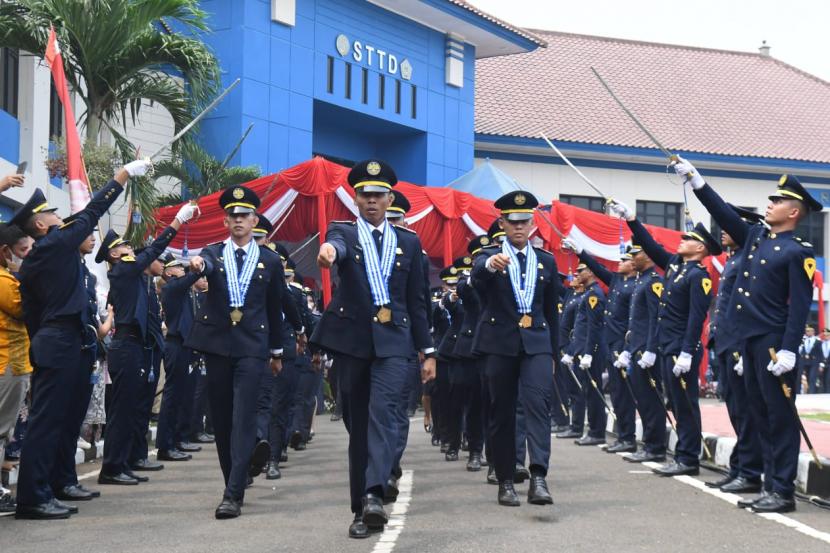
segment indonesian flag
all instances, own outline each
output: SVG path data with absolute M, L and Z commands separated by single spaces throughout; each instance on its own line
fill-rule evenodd
M 53 26 L 50 32 L 45 54 L 45 58 L 50 67 L 56 90 L 63 107 L 66 131 L 67 177 L 69 184 L 70 207 L 72 214 L 84 208 L 90 200 L 88 178 L 84 167 L 79 136 L 75 121 L 60 49 Z

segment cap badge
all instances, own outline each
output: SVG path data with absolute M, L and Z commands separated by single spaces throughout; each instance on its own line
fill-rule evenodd
M 372 176 L 376 176 L 380 173 L 381 169 L 380 165 L 377 161 L 372 161 L 367 164 L 366 169 L 367 173 Z
M 466 265 L 470 265 L 472 262 L 472 261 L 471 257 L 464 257 L 463 259 L 463 263 Z
M 480 240 L 480 243 L 484 246 L 488 245 L 490 242 L 489 238 L 486 236 L 482 236 Z
M 787 180 L 787 176 L 788 175 L 784 174 L 780 177 L 779 182 L 779 186 L 783 186 L 786 182 Z
M 232 193 L 233 197 L 238 200 L 241 200 L 244 196 L 244 190 L 241 188 L 235 188 Z
M 525 205 L 526 201 L 526 197 L 522 194 L 517 194 L 514 199 L 515 204 L 519 206 Z

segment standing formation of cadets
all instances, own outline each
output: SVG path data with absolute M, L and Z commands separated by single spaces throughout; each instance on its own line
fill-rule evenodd
M 321 269 L 336 269 L 337 291 L 322 315 L 314 308 L 286 248 L 269 240 L 274 231 L 252 189 L 230 186 L 219 197 L 229 238 L 184 261 L 165 251 L 178 230 L 199 213 L 195 203 L 182 206 L 171 224 L 145 248 L 136 250 L 112 230 L 103 237 L 95 261 L 108 263 L 110 316 L 100 320 L 93 277 L 82 260 L 95 246 L 94 228 L 130 179 L 151 171 L 149 160 L 129 163 L 77 214 L 62 220 L 38 189 L 2 232 L 18 228 L 36 240 L 19 271 L 22 312 L 31 342 L 33 396 L 18 485 L 17 518 L 64 519 L 79 510 L 68 502 L 89 500 L 101 494 L 78 484 L 73 451 L 92 390 L 90 376 L 99 340 L 114 329 L 107 356 L 113 383 L 100 485 L 136 485 L 150 479 L 138 473 L 163 469 L 160 461 L 187 461 L 198 448 L 188 441 L 202 429 L 198 396 L 208 396 L 224 490 L 215 518 L 239 517 L 247 488 L 257 475 L 279 480 L 288 447 L 303 450 L 309 440 L 324 365 L 330 367 L 349 440 L 350 538 L 364 538 L 383 529 L 389 518 L 384 506 L 397 500 L 410 423 L 411 401 L 423 387 L 426 431 L 449 463 L 467 451 L 466 471 L 488 470 L 484 481 L 498 486 L 498 504 L 520 506 L 516 485 L 528 480 L 527 502 L 540 506 L 554 503 L 547 484 L 552 435 L 583 445 L 605 445 L 608 416 L 613 416 L 618 439 L 604 449 L 634 463 L 664 461 L 654 472 L 663 476 L 698 474 L 703 446 L 698 384 L 706 317 L 711 315 L 707 345 L 720 367 L 723 394 L 737 439 L 727 476 L 708 485 L 733 493 L 761 493 L 739 505 L 765 513 L 793 511 L 800 433 L 788 392 L 799 390 L 800 371 L 820 383 L 830 347 L 801 337 L 811 303 L 815 259 L 812 247 L 792 234 L 800 219 L 820 207 L 794 176 L 783 176 L 763 216 L 725 203 L 687 160 L 679 158 L 674 167 L 724 231 L 718 241 L 700 224 L 684 232 L 675 254 L 658 244 L 628 206 L 609 199 L 609 211 L 627 221 L 633 237 L 613 272 L 572 239 L 563 239 L 562 247 L 580 258 L 571 283 L 558 271 L 554 255 L 530 243 L 537 198 L 525 191 L 508 192 L 494 203 L 500 215 L 487 232 L 470 239 L 466 254 L 440 271 L 441 290 L 431 294 L 429 264 L 418 237 L 405 223 L 410 202 L 394 189 L 398 179 L 389 164 L 372 159 L 355 164 L 347 178 L 354 189 L 358 220 L 330 224 L 316 260 Z M 148 459 L 147 430 L 163 359 L 165 376 L 156 442 L 158 461 Z M 702 260 L 723 250 L 729 253 L 713 299 L 713 280 Z M 676 427 L 677 441 L 672 461 L 666 462 L 666 422 Z M 642 423 L 642 449 L 635 438 L 636 412 Z M 159 296 L 155 278 L 164 282 Z

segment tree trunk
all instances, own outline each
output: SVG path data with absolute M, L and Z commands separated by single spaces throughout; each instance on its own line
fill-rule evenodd
M 98 114 L 94 111 L 90 109 L 90 115 L 87 119 L 86 126 L 86 138 L 88 142 L 91 142 L 97 145 L 99 143 L 99 139 L 101 124 L 101 120 Z

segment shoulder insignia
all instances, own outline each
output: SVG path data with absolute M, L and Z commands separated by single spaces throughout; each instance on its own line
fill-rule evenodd
M 592 295 L 588 297 L 588 303 L 591 309 L 594 309 L 598 303 L 599 300 L 598 300 L 597 296 L 593 295 Z
M 342 220 L 335 220 L 337 221 L 333 221 L 329 222 L 332 224 L 341 224 L 356 225 L 356 221 Z
M 209 247 L 220 245 L 224 245 L 224 241 L 219 241 L 217 242 L 211 243 L 205 246 L 206 248 Z
M 816 261 L 813 257 L 804 259 L 803 266 L 808 278 L 812 281 L 814 275 L 816 271 Z
M 70 221 L 63 224 L 59 227 L 59 229 L 63 229 L 68 227 L 77 221 L 74 219 L 70 220 Z
M 710 278 L 702 278 L 701 281 L 701 285 L 704 291 L 704 293 L 708 295 L 710 293 L 712 286 L 712 282 Z
M 545 253 L 552 256 L 554 255 L 553 253 L 540 247 L 535 247 L 534 245 L 534 250 Z
M 409 228 L 398 226 L 394 226 L 395 229 L 401 231 L 417 235 L 417 232 Z
M 560 301 L 557 306 L 558 312 L 561 314 L 563 311 L 563 305 Z
M 651 290 L 656 294 L 658 298 L 661 297 L 663 289 L 663 284 L 660 282 L 653 282 L 651 286 Z
M 303 289 L 303 288 L 302 284 L 296 282 L 292 282 L 288 284 L 290 285 L 288 286 L 292 286 L 302 291 Z
M 129 255 L 125 255 L 120 258 L 120 261 L 125 262 L 135 262 L 135 258 L 133 256 Z

